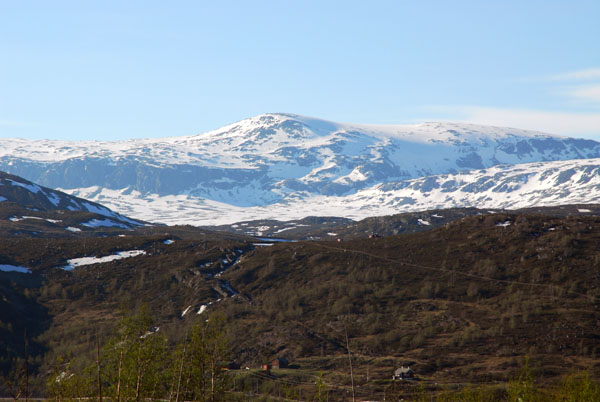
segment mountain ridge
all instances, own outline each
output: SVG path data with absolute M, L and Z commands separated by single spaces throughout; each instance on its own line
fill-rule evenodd
M 17 176 L 0 171 L 0 222 L 0 236 L 8 232 L 12 236 L 43 236 L 45 232 L 59 234 L 66 236 L 85 231 L 94 230 L 98 228 L 115 228 L 127 230 L 146 225 L 145 222 L 129 218 L 113 211 L 100 204 L 39 185 Z
M 249 215 L 259 210 L 293 206 L 299 203 L 314 203 L 314 208 L 327 202 L 328 198 L 353 197 L 353 209 L 367 210 L 377 206 L 376 198 L 364 197 L 364 192 L 374 188 L 437 175 L 449 175 L 507 165 L 581 159 L 600 158 L 600 143 L 591 140 L 567 138 L 532 131 L 454 123 L 426 123 L 414 125 L 366 125 L 330 122 L 325 120 L 289 114 L 265 114 L 237 122 L 209 132 L 192 136 L 110 142 L 20 141 L 0 140 L 0 168 L 32 181 L 105 204 L 122 213 L 142 219 L 166 223 L 230 223 L 254 218 Z M 422 205 L 423 209 L 444 208 L 448 205 Z M 216 218 L 229 214 L 236 216 L 227 222 Z M 589 201 L 571 199 L 562 203 L 585 203 Z M 390 214 L 395 211 L 373 211 L 374 215 Z M 162 213 L 156 205 L 164 206 Z

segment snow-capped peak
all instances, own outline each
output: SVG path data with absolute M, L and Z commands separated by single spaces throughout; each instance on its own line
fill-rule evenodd
M 25 177 L 35 182 L 117 207 L 120 212 L 130 215 L 133 207 L 124 205 L 121 200 L 130 196 L 163 199 L 167 197 L 191 197 L 238 207 L 264 206 L 316 196 L 349 196 L 376 185 L 413 179 L 431 175 L 450 174 L 502 165 L 600 157 L 600 143 L 590 140 L 567 138 L 527 130 L 456 123 L 428 123 L 405 125 L 375 125 L 333 122 L 316 118 L 283 113 L 271 113 L 253 117 L 198 135 L 112 142 L 18 141 L 0 139 L 0 169 Z

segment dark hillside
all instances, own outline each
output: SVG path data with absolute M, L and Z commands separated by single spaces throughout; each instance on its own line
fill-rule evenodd
M 391 357 L 397 363 L 411 361 L 419 373 L 441 381 L 474 380 L 479 381 L 506 380 L 521 356 L 530 355 L 538 361 L 545 376 L 559 375 L 568 368 L 588 368 L 600 373 L 597 357 L 600 349 L 600 218 L 571 217 L 562 219 L 531 215 L 498 214 L 467 218 L 432 231 L 409 235 L 342 242 L 309 242 L 280 244 L 255 250 L 244 262 L 226 274 L 236 288 L 252 300 L 253 304 L 235 303 L 227 308 L 240 332 L 253 334 L 240 340 L 240 353 L 247 359 L 257 359 L 284 354 L 293 358 L 344 353 L 341 328 L 346 324 L 351 334 L 353 349 L 367 358 Z
M 202 304 L 212 303 L 228 295 L 222 281 L 213 275 L 231 266 L 241 254 L 252 248 L 252 244 L 230 236 L 208 233 L 190 228 L 174 228 L 173 232 L 167 228 L 145 228 L 143 233 L 131 233 L 126 236 L 59 239 L 48 238 L 4 239 L 0 242 L 0 264 L 28 267 L 34 273 L 0 272 L 0 364 L 0 371 L 5 373 L 25 357 L 24 342 L 25 330 L 29 340 L 32 369 L 39 377 L 58 356 L 73 355 L 83 357 L 92 352 L 90 347 L 97 337 L 106 339 L 123 310 L 136 310 L 145 305 L 149 307 L 161 331 L 174 331 L 176 340 L 183 335 L 180 326 L 185 325 L 182 314 L 189 305 L 190 311 L 186 317 L 195 315 Z M 69 259 L 85 257 L 104 257 L 130 250 L 138 250 L 146 254 L 83 266 L 67 271 L 60 268 L 67 265 Z M 38 377 L 36 390 L 41 391 L 44 378 Z
M 223 225 L 203 228 L 245 235 L 283 239 L 306 240 L 333 240 L 340 238 L 347 240 L 377 236 L 389 236 L 427 231 L 469 216 L 486 215 L 495 213 L 530 214 L 536 214 L 556 217 L 579 216 L 600 216 L 600 204 L 583 204 L 581 205 L 569 205 L 542 207 L 536 207 L 514 210 L 485 209 L 471 208 L 454 208 L 401 213 L 388 216 L 371 217 L 356 221 L 349 219 L 334 217 L 309 217 L 299 220 L 286 221 L 268 220 L 263 220 L 239 222 L 231 225 Z
M 190 227 L 146 227 L 111 237 L 37 238 L 5 238 L 0 241 L 0 264 L 28 267 L 33 273 L 0 272 L 0 356 L 4 371 L 14 368 L 24 356 L 23 335 L 27 330 L 34 379 L 39 393 L 43 391 L 44 374 L 58 356 L 72 354 L 90 360 L 96 338 L 107 339 L 123 309 L 136 310 L 145 304 L 152 313 L 159 331 L 173 343 L 181 340 L 191 324 L 204 319 L 204 310 L 226 313 L 236 363 L 254 367 L 278 357 L 286 357 L 293 365 L 311 373 L 325 372 L 326 383 L 348 388 L 346 330 L 355 363 L 356 382 L 365 390 L 380 390 L 396 367 L 410 364 L 424 383 L 504 382 L 518 373 L 527 354 L 542 379 L 550 380 L 580 368 L 600 376 L 600 218 L 592 216 L 550 216 L 530 214 L 499 213 L 466 217 L 425 232 L 353 240 L 262 243 L 233 234 L 209 232 Z M 133 250 L 137 255 L 78 267 L 68 272 L 60 268 L 73 258 L 113 256 Z

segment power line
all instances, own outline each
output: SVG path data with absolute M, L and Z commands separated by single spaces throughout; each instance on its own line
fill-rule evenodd
M 596 301 L 597 297 L 582 293 L 566 289 L 562 287 L 555 285 L 535 283 L 515 281 L 493 278 L 455 270 L 448 269 L 417 264 L 397 259 L 392 259 L 363 251 L 345 248 L 341 249 L 337 247 L 328 246 L 314 241 L 314 245 L 339 252 L 351 252 L 351 253 L 364 255 L 373 258 L 395 264 L 440 272 L 449 273 L 453 275 L 462 275 L 462 276 L 485 281 L 492 281 L 500 283 L 511 284 L 522 286 L 532 286 L 541 287 L 553 290 L 560 290 L 567 293 L 589 298 L 592 302 Z

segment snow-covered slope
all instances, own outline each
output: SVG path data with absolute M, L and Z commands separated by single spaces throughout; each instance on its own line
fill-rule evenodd
M 197 223 L 232 221 L 239 217 L 250 219 L 249 211 L 274 210 L 271 206 L 296 204 L 311 209 L 311 216 L 319 213 L 304 202 L 330 198 L 364 200 L 364 194 L 382 191 L 382 186 L 433 175 L 449 174 L 507 164 L 591 158 L 600 158 L 600 143 L 589 140 L 564 138 L 542 133 L 515 129 L 448 123 L 432 123 L 386 126 L 345 124 L 286 114 L 265 114 L 229 125 L 217 130 L 193 136 L 114 142 L 83 142 L 0 140 L 0 168 L 38 183 L 103 203 L 120 212 L 146 220 Z
M 29 210 L 36 211 L 44 211 L 65 210 L 83 212 L 89 212 L 103 217 L 102 220 L 95 219 L 85 224 L 87 226 L 115 226 L 123 228 L 130 228 L 143 225 L 143 223 L 128 218 L 97 203 L 83 199 L 33 183 L 20 177 L 2 172 L 0 172 L 0 206 L 4 203 L 14 203 Z M 17 220 L 23 220 L 19 218 L 14 218 Z
M 133 216 L 149 216 L 154 221 L 170 224 L 179 223 L 197 225 L 218 225 L 257 219 L 293 220 L 309 216 L 338 216 L 355 219 L 406 212 L 459 207 L 498 208 L 514 209 L 535 206 L 554 206 L 566 204 L 579 204 L 600 203 L 600 159 L 585 159 L 583 160 L 561 161 L 496 166 L 491 168 L 454 174 L 440 175 L 379 184 L 345 196 L 307 195 L 291 195 L 284 201 L 263 206 L 239 207 L 206 199 L 192 195 L 160 196 L 155 194 L 145 195 L 133 192 L 117 192 L 109 190 L 87 189 L 78 190 L 77 194 L 83 197 L 94 197 L 112 208 Z

